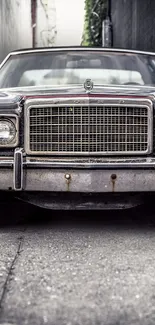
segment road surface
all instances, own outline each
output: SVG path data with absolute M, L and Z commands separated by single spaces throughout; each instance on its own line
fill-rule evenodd
M 99 214 L 88 213 L 83 222 L 78 219 L 72 221 L 72 212 L 69 219 L 65 216 L 68 214 L 53 212 L 56 222 L 46 216 L 46 212 L 42 211 L 42 219 L 36 221 L 39 215 L 37 210 L 31 221 L 31 211 L 28 215 L 29 219 L 18 222 L 10 220 L 6 225 L 2 224 L 0 230 L 0 324 L 57 325 L 125 325 L 132 324 L 155 325 L 155 228 L 153 223 L 151 224 L 144 220 L 140 223 L 140 217 L 137 221 L 137 214 L 136 210 L 130 214 L 125 213 L 121 214 L 104 212 Z

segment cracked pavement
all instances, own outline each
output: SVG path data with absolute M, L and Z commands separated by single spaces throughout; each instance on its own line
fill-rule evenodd
M 33 325 L 37 324 L 64 325 L 89 325 L 140 324 L 155 325 L 155 227 L 146 221 L 137 220 L 136 209 L 131 218 L 124 211 L 121 215 L 113 213 L 101 213 L 98 220 L 96 212 L 89 213 L 84 221 L 78 219 L 74 221 L 62 219 L 62 213 L 54 212 L 52 218 L 58 220 L 55 222 L 46 216 L 46 212 L 42 211 L 44 220 L 36 221 L 38 214 L 37 209 L 35 221 L 30 221 L 31 215 L 29 213 L 29 221 L 24 220 L 18 224 L 12 222 L 6 226 L 2 225 L 0 229 L 0 324 L 26 324 Z

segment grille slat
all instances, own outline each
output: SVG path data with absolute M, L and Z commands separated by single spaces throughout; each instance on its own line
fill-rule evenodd
M 84 153 L 92 154 L 99 153 L 97 154 L 118 153 L 124 154 L 131 153 L 145 153 L 148 149 L 148 108 L 146 107 L 120 106 L 122 107 L 114 106 L 91 106 L 55 107 L 32 107 L 29 111 L 29 148 L 32 153 L 50 153 L 56 154 L 60 153 L 64 154 L 71 153 L 80 154 Z

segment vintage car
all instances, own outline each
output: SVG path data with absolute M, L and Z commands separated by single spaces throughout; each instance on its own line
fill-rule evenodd
M 0 65 L 0 187 L 1 193 L 11 193 L 12 196 L 39 206 L 54 209 L 86 209 L 125 208 L 137 205 L 154 196 L 155 192 L 155 132 L 154 128 L 155 116 L 154 106 L 155 100 L 155 53 L 118 49 L 79 47 L 56 48 L 25 49 L 11 52 Z

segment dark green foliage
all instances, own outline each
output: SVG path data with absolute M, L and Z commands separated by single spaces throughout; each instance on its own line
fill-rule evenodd
M 104 19 L 105 19 L 107 15 L 108 5 L 108 0 L 85 0 L 85 18 L 84 31 L 82 45 L 87 46 L 102 46 L 102 23 Z
M 90 24 L 90 19 L 92 7 L 92 0 L 85 0 L 85 14 L 84 31 L 83 36 L 82 45 L 86 46 L 90 46 L 92 45 L 91 42 Z

